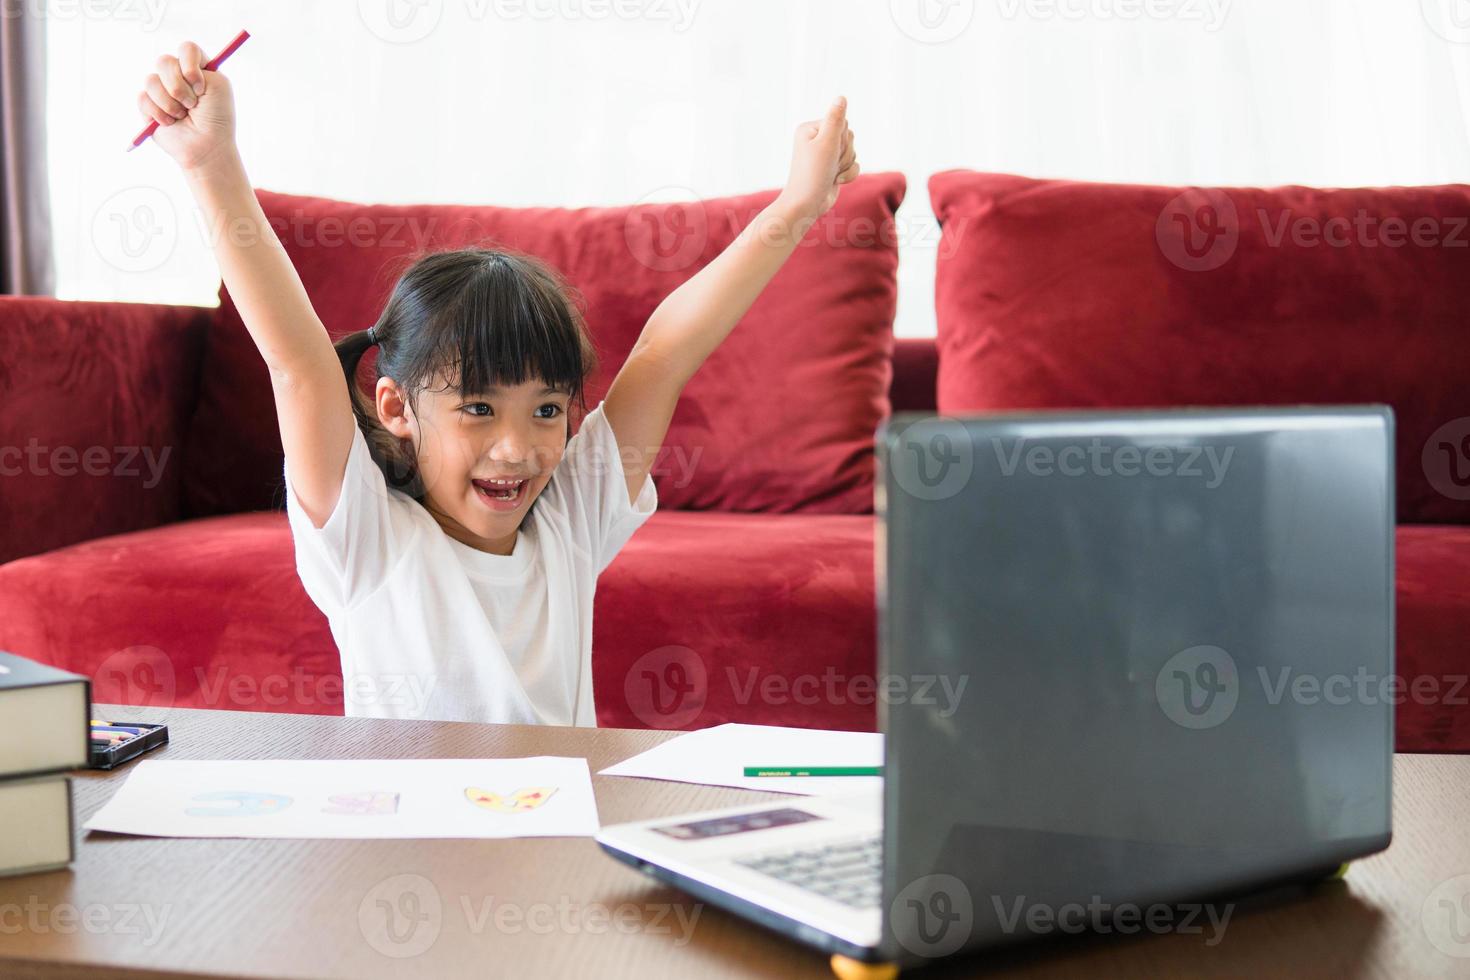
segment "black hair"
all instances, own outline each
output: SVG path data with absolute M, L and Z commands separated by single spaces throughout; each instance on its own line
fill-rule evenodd
M 375 399 L 357 383 L 363 355 L 377 342 L 376 376 L 388 376 L 405 389 L 410 404 L 417 410 L 416 394 L 443 376 L 446 385 L 466 394 L 480 393 L 495 385 L 516 385 L 542 379 L 552 387 L 566 390 L 585 414 L 585 382 L 596 369 L 597 355 L 573 289 L 553 268 L 533 257 L 496 248 L 485 247 L 430 253 L 417 258 L 399 278 L 375 326 L 339 338 L 334 344 L 351 392 L 354 415 L 389 486 L 421 500 L 425 494 L 412 445 L 390 433 L 378 420 Z

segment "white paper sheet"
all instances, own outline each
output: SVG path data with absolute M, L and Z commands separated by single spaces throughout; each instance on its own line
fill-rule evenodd
M 828 777 L 747 777 L 742 774 L 745 766 L 881 766 L 883 762 L 883 734 L 861 733 L 730 723 L 677 736 L 650 750 L 600 771 L 601 775 L 637 777 L 805 795 L 827 795 L 877 791 L 882 786 L 882 777 L 856 776 Z
M 497 838 L 595 835 L 599 822 L 587 764 L 584 758 L 531 757 L 499 759 L 293 760 L 147 760 L 139 762 L 120 789 L 84 826 L 88 829 L 148 836 L 286 838 Z

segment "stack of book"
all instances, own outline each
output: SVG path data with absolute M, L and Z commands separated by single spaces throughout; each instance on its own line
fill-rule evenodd
M 73 858 L 73 812 L 70 780 L 64 772 L 90 764 L 90 679 L 0 650 L 0 714 L 5 730 L 0 740 L 0 876 L 52 870 L 69 865 Z

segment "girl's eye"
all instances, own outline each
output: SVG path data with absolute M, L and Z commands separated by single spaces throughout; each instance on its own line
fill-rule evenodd
M 462 411 L 466 411 L 473 416 L 478 417 L 484 417 L 490 415 L 490 406 L 485 403 L 474 403 L 463 407 Z M 482 409 L 486 410 L 483 412 L 473 411 L 476 409 Z
M 537 411 L 550 410 L 550 414 L 538 415 L 538 418 L 547 419 L 555 418 L 561 411 L 561 407 L 553 403 L 549 403 L 539 407 Z

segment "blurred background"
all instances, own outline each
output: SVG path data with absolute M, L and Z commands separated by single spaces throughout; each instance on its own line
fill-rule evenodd
M 257 187 L 368 202 L 586 206 L 704 197 L 779 187 L 786 175 L 793 127 L 845 93 L 865 171 L 902 170 L 910 187 L 901 215 L 899 336 L 933 335 L 933 269 L 938 240 L 925 182 L 936 171 L 958 166 L 1036 176 L 1179 184 L 1373 185 L 1470 181 L 1470 0 L 291 0 L 4 0 L 44 28 L 31 44 L 44 46 L 45 164 L 54 291 L 62 298 L 215 305 L 219 276 L 177 169 L 154 145 L 123 152 L 140 125 L 134 99 L 158 55 L 194 39 L 212 56 L 242 27 L 253 37 L 224 69 L 236 84 L 242 156 Z

